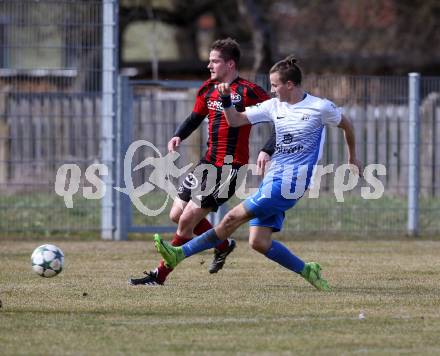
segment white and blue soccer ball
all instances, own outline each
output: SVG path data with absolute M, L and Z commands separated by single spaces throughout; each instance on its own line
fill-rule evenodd
M 54 245 L 50 244 L 46 244 L 38 247 L 34 250 L 31 256 L 32 265 L 32 269 L 39 275 L 43 277 L 53 277 L 59 274 L 63 270 L 64 264 L 64 255 L 61 249 Z

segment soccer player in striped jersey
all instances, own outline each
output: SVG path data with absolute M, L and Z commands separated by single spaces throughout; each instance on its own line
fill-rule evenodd
M 222 100 L 217 87 L 221 82 L 228 82 L 230 90 L 231 102 L 239 112 L 243 112 L 247 106 L 251 106 L 269 99 L 268 94 L 260 86 L 240 77 L 238 73 L 238 65 L 240 57 L 240 49 L 238 43 L 230 38 L 215 41 L 212 45 L 207 68 L 210 70 L 210 79 L 204 82 L 198 91 L 192 113 L 187 118 L 177 129 L 173 137 L 168 144 L 168 151 L 175 151 L 178 147 L 193 131 L 197 129 L 207 116 L 208 122 L 208 148 L 206 153 L 199 163 L 185 179 L 178 191 L 178 198 L 174 202 L 170 212 L 170 219 L 178 224 L 177 230 L 171 242 L 172 246 L 179 246 L 192 239 L 193 234 L 199 235 L 211 229 L 213 225 L 205 218 L 209 212 L 215 211 L 234 194 L 237 183 L 237 172 L 240 167 L 248 163 L 249 155 L 249 138 L 251 127 L 250 123 L 239 127 L 231 127 L 226 120 L 223 109 Z M 154 271 L 144 272 L 147 276 L 139 278 L 131 278 L 130 283 L 134 285 L 152 285 L 163 284 L 172 269 L 162 261 Z M 215 246 L 214 258 L 209 268 L 209 273 L 216 273 L 223 267 L 226 257 L 235 247 L 235 240 L 226 238 Z M 199 184 L 204 188 L 207 184 L 208 174 L 203 173 L 203 177 L 195 177 L 194 172 L 200 165 L 211 165 L 215 171 L 216 179 L 212 192 L 197 201 L 194 196 L 195 185 Z M 273 140 L 269 139 L 262 151 L 273 153 Z M 222 168 L 227 164 L 230 171 L 227 175 L 226 182 L 222 182 Z M 222 188 L 228 191 L 222 193 Z
M 241 113 L 235 110 L 231 102 L 231 92 L 229 83 L 220 83 L 219 88 L 228 123 L 233 127 L 266 122 L 274 122 L 276 134 L 275 152 L 272 157 L 272 163 L 257 192 L 242 203 L 231 210 L 216 227 L 180 247 L 173 247 L 161 240 L 159 235 L 155 235 L 155 245 L 168 265 L 174 267 L 185 258 L 217 245 L 244 223 L 250 220 L 250 231 L 249 242 L 251 247 L 282 266 L 302 276 L 317 289 L 325 291 L 329 290 L 329 285 L 321 275 L 321 266 L 315 262 L 305 262 L 294 254 L 284 245 L 271 237 L 272 233 L 281 230 L 285 212 L 296 204 L 310 184 L 313 171 L 321 155 L 325 134 L 325 125 L 337 126 L 343 130 L 348 150 L 349 163 L 354 165 L 361 173 L 362 163 L 356 158 L 354 130 L 351 123 L 331 101 L 319 98 L 305 92 L 301 87 L 302 73 L 293 55 L 275 64 L 270 71 L 271 90 L 277 97 L 249 108 Z

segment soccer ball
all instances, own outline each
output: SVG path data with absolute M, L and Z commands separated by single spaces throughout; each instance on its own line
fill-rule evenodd
M 63 252 L 59 248 L 54 245 L 49 244 L 45 244 L 38 247 L 34 250 L 31 256 L 32 265 L 32 269 L 39 275 L 43 277 L 51 277 L 55 276 L 61 272 L 63 268 L 64 264 L 64 256 Z

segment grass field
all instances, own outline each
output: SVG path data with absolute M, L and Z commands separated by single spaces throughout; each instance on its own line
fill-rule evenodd
M 385 196 L 378 200 L 364 200 L 356 192 L 346 197 L 345 203 L 337 203 L 334 195 L 323 195 L 318 199 L 301 199 L 296 208 L 287 212 L 283 231 L 289 234 L 317 234 L 322 233 L 339 235 L 343 234 L 362 236 L 398 236 L 405 233 L 407 226 L 407 199 L 403 197 L 397 197 Z M 0 237 L 8 237 L 12 234 L 19 237 L 30 236 L 60 237 L 65 236 L 69 237 L 73 234 L 82 235 L 94 232 L 98 237 L 101 224 L 101 217 L 100 200 L 87 200 L 75 195 L 72 209 L 65 208 L 63 199 L 52 192 L 43 193 L 39 192 L 10 195 L 0 195 Z M 435 235 L 440 231 L 440 219 L 438 219 L 440 208 L 440 199 L 433 197 L 420 199 L 420 232 L 424 235 Z M 133 221 L 135 225 L 159 225 L 163 226 L 172 225 L 169 219 L 169 212 L 171 205 L 170 200 L 166 209 L 159 216 L 144 216 L 133 207 Z M 166 196 L 159 194 L 152 194 L 145 197 L 145 204 L 151 209 L 159 208 L 165 201 Z M 230 207 L 235 206 L 242 201 L 235 197 L 228 202 Z M 247 226 L 240 231 L 246 234 Z
M 65 270 L 55 278 L 45 279 L 34 274 L 30 267 L 30 254 L 42 241 L 23 241 L 3 240 L 0 244 L 0 300 L 0 355 L 71 355 L 208 354 L 224 355 L 235 354 L 291 354 L 300 355 L 329 354 L 333 355 L 352 354 L 388 355 L 393 354 L 440 354 L 440 240 L 411 240 L 403 238 L 395 240 L 318 240 L 286 241 L 289 247 L 308 260 L 319 260 L 333 288 L 331 293 L 318 292 L 300 278 L 250 250 L 245 241 L 241 241 L 225 267 L 218 275 L 209 275 L 207 268 L 212 256 L 208 253 L 186 260 L 171 276 L 167 285 L 162 287 L 128 286 L 128 276 L 154 266 L 158 258 L 151 242 L 52 241 L 64 250 L 66 258 Z M 365 320 L 358 319 L 362 310 Z

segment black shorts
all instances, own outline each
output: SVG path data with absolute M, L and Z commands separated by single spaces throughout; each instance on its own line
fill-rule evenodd
M 234 195 L 237 185 L 237 177 L 240 166 L 236 165 L 225 165 L 221 167 L 217 167 L 203 160 L 201 160 L 187 176 L 179 187 L 178 192 L 178 197 L 187 203 L 191 200 L 197 204 L 202 208 L 211 208 L 212 211 L 217 211 L 219 207 Z

